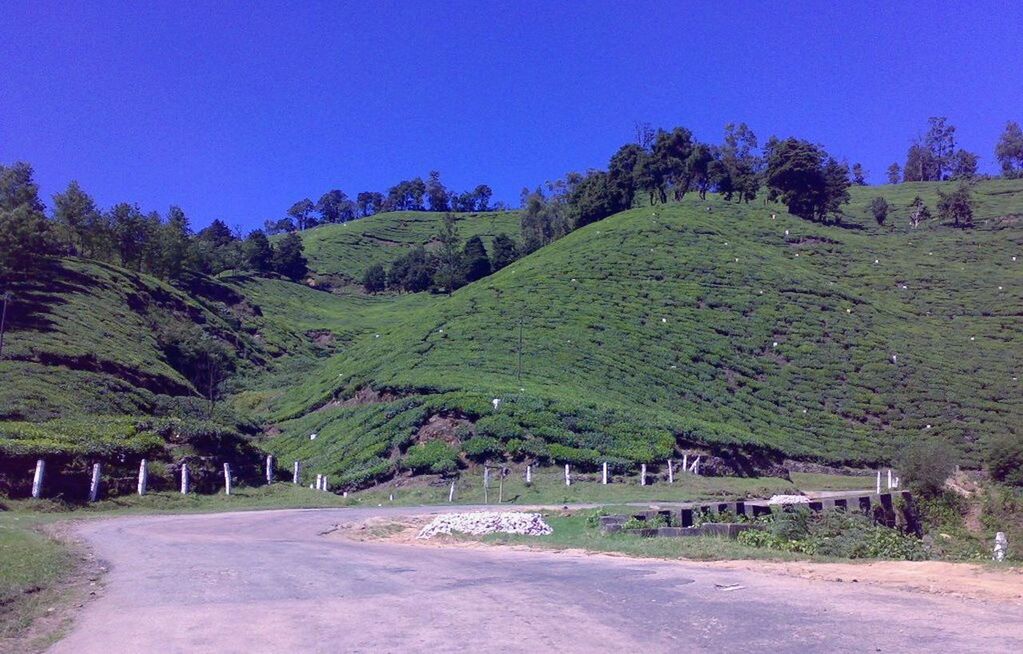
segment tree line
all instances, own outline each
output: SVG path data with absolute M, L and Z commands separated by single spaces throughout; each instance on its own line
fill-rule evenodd
M 486 184 L 477 185 L 474 189 L 462 192 L 451 191 L 443 184 L 438 171 L 431 171 L 425 181 L 420 177 L 401 181 L 388 189 L 387 193 L 368 191 L 359 193 L 353 201 L 343 190 L 333 189 L 326 192 L 315 202 L 308 198 L 297 201 L 288 210 L 286 216 L 280 219 L 264 221 L 265 232 L 271 235 L 307 229 L 322 224 L 337 224 L 379 213 L 392 211 L 481 212 L 506 208 L 500 203 L 491 208 L 492 189 Z
M 947 116 L 929 117 L 927 132 L 915 139 L 908 149 L 904 165 L 894 162 L 886 169 L 887 182 L 894 185 L 903 182 L 958 180 L 971 181 L 978 177 L 979 155 L 958 147 L 956 139 L 956 127 L 949 122 Z M 1023 131 L 1017 122 L 1008 121 L 996 144 L 994 154 L 1000 166 L 1003 177 L 1010 179 L 1023 177 Z
M 254 230 L 245 239 L 219 219 L 197 232 L 193 232 L 188 217 L 179 207 L 172 206 L 164 216 L 156 212 L 143 212 L 136 204 L 118 203 L 106 210 L 100 209 L 90 195 L 74 180 L 67 188 L 53 197 L 53 206 L 48 215 L 40 198 L 31 165 L 19 162 L 8 166 L 0 165 L 0 274 L 33 269 L 46 256 L 79 256 L 115 264 L 135 271 L 148 273 L 165 280 L 178 280 L 191 273 L 212 275 L 230 269 L 249 270 L 263 274 L 276 273 L 294 280 L 301 279 L 308 272 L 301 239 L 297 234 L 288 234 L 274 246 L 262 231 Z

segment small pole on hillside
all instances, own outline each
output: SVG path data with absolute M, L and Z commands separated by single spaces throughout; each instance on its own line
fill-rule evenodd
M 570 486 L 571 484 L 570 471 L 570 465 L 566 463 L 565 466 L 565 482 L 566 486 Z
M 90 485 L 89 502 L 96 502 L 98 498 L 101 474 L 101 463 L 94 463 L 92 471 L 92 476 Z
M 273 459 L 272 455 L 267 455 L 266 460 L 266 471 L 265 469 L 266 483 L 270 486 L 273 482 Z
M 3 357 L 3 351 L 5 327 L 7 308 L 8 302 L 13 299 L 13 294 L 9 291 L 5 291 L 2 296 L 3 304 L 2 311 L 0 311 L 0 361 Z
M 892 470 L 889 468 L 887 471 L 887 487 L 890 491 L 893 487 L 893 479 Z
M 525 478 L 525 483 L 528 485 L 532 483 L 531 466 L 532 465 L 527 465 L 526 469 Z
M 641 487 L 646 485 L 647 476 L 646 463 L 641 464 Z
M 137 491 L 138 495 L 142 496 L 146 494 L 148 477 L 147 460 L 142 458 L 139 468 Z
M 300 474 L 301 466 L 300 461 L 296 460 L 293 467 L 293 484 L 297 485 L 300 481 Z
M 607 486 L 608 482 L 608 463 L 605 461 L 602 466 L 602 484 Z
M 688 471 L 688 455 L 684 453 L 683 458 L 683 463 L 682 468 L 683 474 L 687 473 Z
M 183 463 L 181 467 L 180 493 L 183 495 L 187 495 L 190 491 L 190 471 L 187 463 Z
M 881 472 L 879 469 L 876 474 L 876 493 L 880 495 L 881 489 Z
M 39 499 L 41 495 L 45 471 L 45 461 L 42 459 L 38 459 L 35 470 L 32 489 L 32 497 L 35 499 Z
M 449 493 L 449 497 L 448 499 L 449 503 L 452 503 L 454 499 L 455 487 L 455 481 L 452 481 L 450 485 Z
M 231 472 L 229 463 L 225 462 L 223 466 L 224 470 L 225 486 L 225 495 L 231 495 L 232 485 Z
M 669 484 L 673 484 L 674 479 L 673 472 L 673 461 L 670 459 L 668 459 L 668 480 Z
M 489 468 L 484 464 L 483 486 L 484 488 L 484 503 L 487 504 L 489 503 L 488 491 L 489 487 Z

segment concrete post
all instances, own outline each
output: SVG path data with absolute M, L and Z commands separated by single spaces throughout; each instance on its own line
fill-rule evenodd
M 641 464 L 641 474 L 640 476 L 641 486 L 645 486 L 646 484 L 646 464 Z
M 698 476 L 700 475 L 699 469 L 701 457 L 698 455 L 692 464 L 690 468 L 690 472 L 691 472 Z
M 449 497 L 448 499 L 449 503 L 452 503 L 454 498 L 455 488 L 455 483 L 456 482 L 452 481 L 450 486 L 449 493 Z
M 190 471 L 187 464 L 182 464 L 181 469 L 180 492 L 181 494 L 186 495 L 190 492 Z
M 272 455 L 267 455 L 265 467 L 266 467 L 265 474 L 267 484 L 270 485 L 273 483 L 273 459 Z
M 297 485 L 300 481 L 300 477 L 301 467 L 300 461 L 295 460 L 293 468 L 293 484 Z
M 146 494 L 148 478 L 147 459 L 142 459 L 140 463 L 138 478 L 137 493 L 141 496 Z
M 89 502 L 96 502 L 98 498 L 101 473 L 101 463 L 94 463 L 92 471 L 92 476 L 90 485 Z
M 225 488 L 225 495 L 231 495 L 232 485 L 231 472 L 230 468 L 230 464 L 225 462 L 223 466 L 224 470 Z
M 566 462 L 565 467 L 565 482 L 566 486 L 570 486 L 571 484 L 570 471 L 570 466 Z
M 35 470 L 32 489 L 32 497 L 35 499 L 39 499 L 41 495 L 45 471 L 45 463 L 43 459 L 38 459 Z
M 683 473 L 689 472 L 688 471 L 688 455 L 684 453 L 683 458 L 683 462 L 682 469 Z
M 326 492 L 330 492 L 329 491 L 328 475 L 323 475 L 322 482 L 322 491 Z
M 315 486 L 315 490 L 320 491 L 322 488 L 322 475 L 317 473 L 316 477 Z
M 994 553 L 993 559 L 999 562 L 1004 561 L 1007 551 L 1007 547 L 1008 547 L 1006 534 L 1003 532 L 997 532 L 995 540 Z
M 673 484 L 674 479 L 673 470 L 673 461 L 670 459 L 668 459 L 668 480 L 669 484 Z
M 607 486 L 608 482 L 608 463 L 604 462 L 602 466 L 602 484 Z
M 879 469 L 876 474 L 876 493 L 880 495 L 881 489 L 881 472 Z
M 527 465 L 526 472 L 526 483 L 528 484 L 532 483 L 531 472 L 531 465 Z

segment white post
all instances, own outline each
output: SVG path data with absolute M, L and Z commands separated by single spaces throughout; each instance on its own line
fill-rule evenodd
M 690 472 L 694 473 L 695 475 L 699 476 L 699 467 L 701 458 L 702 457 L 698 455 L 692 464 L 690 468 Z
M 893 487 L 893 479 L 892 470 L 889 468 L 887 471 L 887 487 L 890 491 Z
M 570 471 L 570 466 L 566 462 L 565 467 L 565 482 L 566 486 L 570 486 L 571 484 Z
M 605 460 L 602 467 L 602 484 L 607 485 L 608 483 L 608 464 Z
M 266 483 L 269 485 L 273 483 L 273 459 L 272 455 L 267 455 L 266 460 L 266 469 L 265 473 L 266 479 Z
M 319 491 L 322 487 L 322 475 L 317 473 L 316 477 L 315 486 L 315 490 Z
M 96 502 L 98 498 L 101 474 L 101 463 L 94 463 L 92 472 L 92 476 L 90 485 L 89 502 Z
M 899 478 L 897 475 L 894 480 L 894 486 L 896 489 L 899 488 L 900 484 L 899 483 Z
M 454 498 L 455 488 L 455 483 L 456 482 L 452 481 L 450 486 L 449 493 L 449 500 L 448 498 L 449 503 L 452 503 Z
M 296 460 L 294 463 L 293 472 L 293 484 L 297 485 L 299 482 L 301 467 L 300 462 Z
M 389 494 L 389 501 L 392 502 L 394 501 L 393 493 Z
M 531 465 L 527 465 L 526 472 L 526 483 L 529 484 L 532 482 L 531 473 Z
M 231 495 L 232 485 L 230 466 L 230 464 L 225 462 L 223 468 L 224 468 L 225 490 L 225 495 Z
M 997 532 L 995 540 L 994 553 L 993 559 L 999 562 L 1003 561 L 1007 552 L 1007 538 L 1005 532 Z
M 876 493 L 880 495 L 881 489 L 881 472 L 879 469 L 876 474 Z
M 641 464 L 641 486 L 645 486 L 646 484 L 646 464 L 644 463 L 645 464 Z
M 668 459 L 668 480 L 669 484 L 673 484 L 674 479 L 673 474 L 673 461 L 670 459 Z
M 322 484 L 322 490 L 325 492 L 329 492 L 329 490 L 328 475 L 323 475 Z
M 145 495 L 147 488 L 148 474 L 147 463 L 147 459 L 142 459 L 140 463 L 138 478 L 137 492 L 139 496 Z
M 40 498 L 43 484 L 45 469 L 45 463 L 43 459 L 38 459 L 35 470 L 32 489 L 32 497 L 36 499 Z
M 683 463 L 682 470 L 685 474 L 688 470 L 688 455 L 684 453 L 683 458 Z
M 187 464 L 182 464 L 181 469 L 180 494 L 187 495 L 190 491 L 190 472 Z

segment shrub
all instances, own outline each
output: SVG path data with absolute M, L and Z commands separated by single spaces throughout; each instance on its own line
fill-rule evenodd
M 477 461 L 484 461 L 501 455 L 503 451 L 500 442 L 493 438 L 488 436 L 476 436 L 463 443 L 462 448 L 468 458 Z
M 907 486 L 916 494 L 924 498 L 937 496 L 941 492 L 948 477 L 953 470 L 956 454 L 947 442 L 934 438 L 912 441 L 904 450 L 899 462 L 900 471 L 907 481 Z
M 457 452 L 454 447 L 442 441 L 435 440 L 415 445 L 409 449 L 404 458 L 404 465 L 415 472 L 428 472 L 436 474 L 440 474 L 452 472 L 457 469 Z
M 987 462 L 992 479 L 1014 486 L 1023 486 L 1023 437 L 1010 433 L 1006 433 L 994 438 L 989 442 L 987 450 Z

